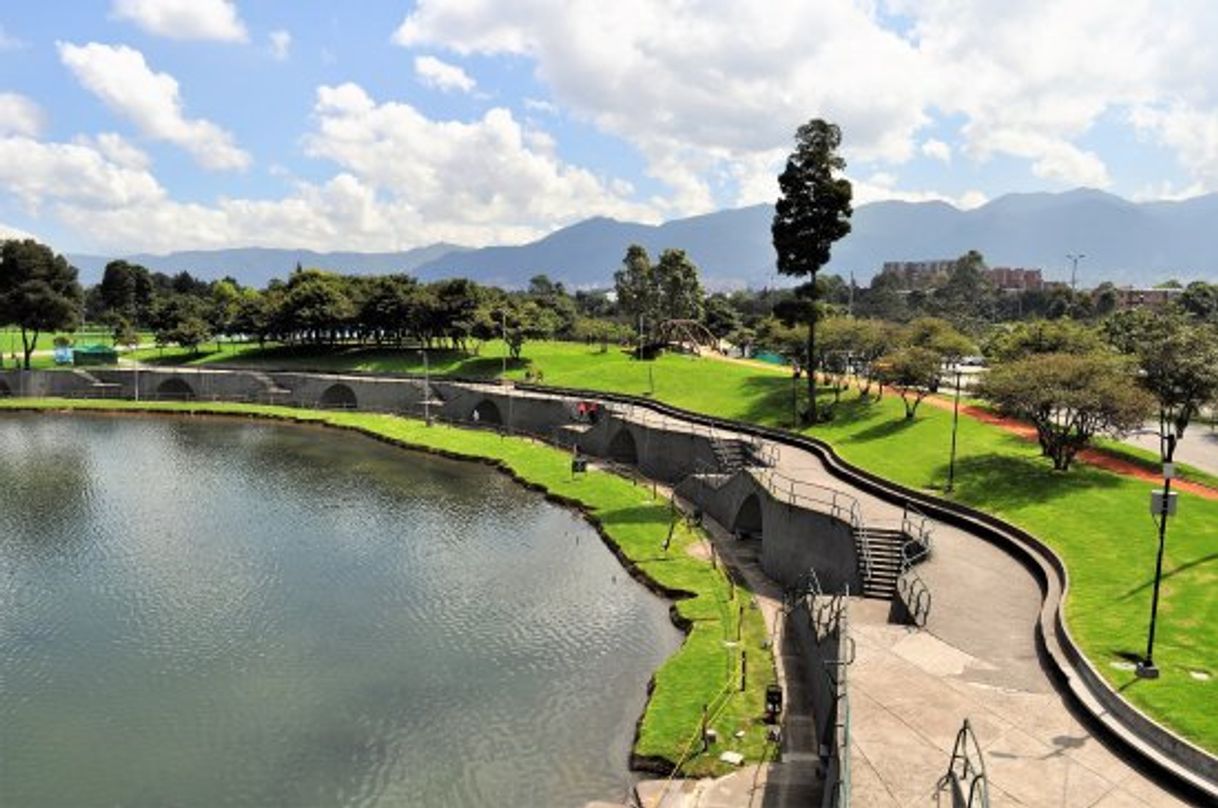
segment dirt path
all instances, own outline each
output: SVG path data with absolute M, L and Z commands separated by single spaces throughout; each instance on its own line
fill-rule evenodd
M 1144 467 L 1096 448 L 1085 448 L 1076 455 L 1079 461 L 1108 471 L 1152 483 L 1161 483 L 1161 476 Z M 997 427 L 1031 441 L 1037 440 L 1036 429 L 1029 424 L 1000 415 L 976 406 L 962 404 L 960 408 L 961 413 L 971 418 Z M 1218 489 L 1193 481 L 1177 479 L 1173 483 L 1173 488 L 1193 494 L 1205 499 L 1218 501 Z M 932 394 L 924 400 L 935 408 L 951 411 L 953 407 L 953 401 Z

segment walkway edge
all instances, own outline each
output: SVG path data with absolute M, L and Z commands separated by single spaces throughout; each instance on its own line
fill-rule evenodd
M 541 385 L 517 384 L 518 388 L 537 393 L 604 399 L 634 404 L 673 417 L 723 429 L 728 429 L 808 451 L 819 457 L 833 476 L 896 505 L 912 504 L 927 515 L 961 529 L 996 546 L 1020 561 L 1036 578 L 1043 592 L 1040 616 L 1034 629 L 1038 647 L 1061 687 L 1110 739 L 1116 742 L 1144 766 L 1194 796 L 1218 802 L 1218 758 L 1159 723 L 1124 699 L 1102 676 L 1077 645 L 1067 627 L 1062 607 L 1069 588 L 1069 574 L 1063 561 L 1050 546 L 1024 530 L 978 510 L 914 490 L 861 469 L 840 457 L 830 444 L 822 440 L 734 420 L 703 415 L 639 397 Z

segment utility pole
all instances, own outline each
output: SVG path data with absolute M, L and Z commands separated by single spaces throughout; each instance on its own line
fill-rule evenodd
M 1149 627 L 1147 649 L 1144 660 L 1137 665 L 1136 673 L 1139 678 L 1152 679 L 1158 678 L 1160 673 L 1153 661 L 1153 650 L 1156 628 L 1157 615 L 1168 518 L 1174 511 L 1171 498 L 1171 481 L 1174 476 L 1174 465 L 1172 461 L 1177 437 L 1171 433 L 1160 432 L 1164 461 L 1163 468 L 1164 486 L 1162 492 L 1152 491 L 1151 506 L 1154 514 L 1154 505 L 1158 504 L 1158 527 L 1159 541 L 1152 599 L 1152 607 Z M 1161 500 L 1156 503 L 1156 496 L 1161 494 Z
M 955 387 L 951 449 L 949 465 L 949 478 L 945 490 L 948 494 L 954 490 L 954 475 L 957 447 L 957 438 L 959 406 L 961 392 L 962 374 L 958 365 L 955 370 Z
M 1087 256 L 1081 253 L 1075 254 L 1066 254 L 1067 259 L 1072 262 L 1071 279 L 1071 287 L 1072 291 L 1077 291 L 1077 269 L 1079 261 Z
M 425 425 L 429 427 L 432 425 L 430 414 L 430 393 L 429 370 L 429 364 L 428 355 L 425 349 L 419 351 L 423 359 L 424 369 L 424 403 Z
M 501 335 L 504 345 L 502 360 L 502 367 L 501 378 L 503 383 L 506 383 L 508 345 L 506 335 L 506 307 L 501 310 Z
M 853 317 L 853 306 L 855 290 L 855 279 L 853 271 L 850 272 L 850 280 L 848 304 L 848 316 Z

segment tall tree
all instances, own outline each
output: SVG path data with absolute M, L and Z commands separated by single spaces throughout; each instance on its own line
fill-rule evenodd
M 654 322 L 658 309 L 658 302 L 650 258 L 645 248 L 637 244 L 632 244 L 628 249 L 621 268 L 614 273 L 614 281 L 618 307 L 621 312 L 631 318 L 632 324 L 639 323 L 642 331 L 646 329 Z
M 33 240 L 5 240 L 0 247 L 0 324 L 14 324 L 21 329 L 25 369 L 30 369 L 30 359 L 40 333 L 58 330 L 73 331 L 79 326 L 83 301 L 83 292 L 77 280 L 77 270 L 48 247 Z
M 659 262 L 653 269 L 653 276 L 655 287 L 655 295 L 658 299 L 658 315 L 664 319 L 699 319 L 702 315 L 704 294 L 700 282 L 698 269 L 688 257 L 684 250 L 676 249 L 665 249 L 661 255 Z
M 808 331 L 807 356 L 815 357 L 816 275 L 829 262 L 832 245 L 850 232 L 852 185 L 840 175 L 846 164 L 837 151 L 841 143 L 840 127 L 820 119 L 812 119 L 796 131 L 796 148 L 789 157 L 779 180 L 781 194 L 777 202 L 772 227 L 772 238 L 777 257 L 777 270 L 784 275 L 808 279 L 799 289 L 812 305 L 807 307 Z M 809 373 L 810 420 L 817 421 L 815 373 Z

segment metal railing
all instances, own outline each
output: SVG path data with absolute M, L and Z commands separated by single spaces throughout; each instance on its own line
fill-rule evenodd
M 968 719 L 966 718 L 957 734 L 947 772 L 937 781 L 936 792 L 950 790 L 953 808 L 989 808 L 988 780 L 982 751 Z
M 904 538 L 901 548 L 901 559 L 897 582 L 897 595 L 902 601 L 913 623 L 920 628 L 926 627 L 933 601 L 933 596 L 930 588 L 916 570 L 916 565 L 928 558 L 931 552 L 933 533 L 933 524 L 929 518 L 910 503 L 906 503 L 902 517 L 901 530 Z

